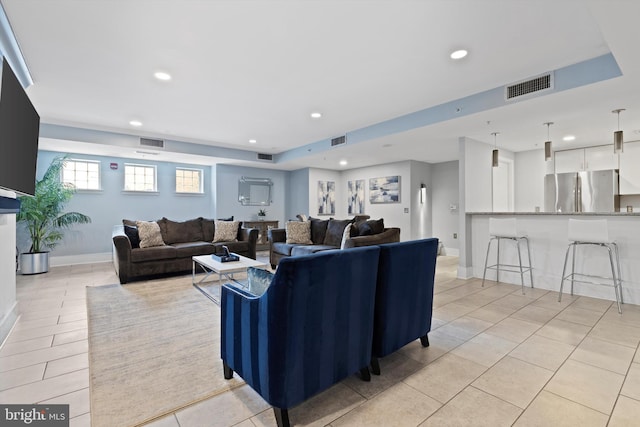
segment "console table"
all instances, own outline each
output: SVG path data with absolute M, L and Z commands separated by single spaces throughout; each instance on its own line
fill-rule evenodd
M 269 250 L 269 245 L 267 233 L 268 230 L 274 228 L 278 228 L 278 221 L 264 220 L 259 220 L 255 221 L 243 221 L 243 228 L 254 228 L 259 230 L 259 234 L 256 249 L 259 250 Z

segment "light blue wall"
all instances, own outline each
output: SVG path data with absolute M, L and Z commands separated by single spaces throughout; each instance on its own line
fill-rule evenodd
M 309 208 L 309 169 L 307 168 L 288 172 L 288 186 L 287 190 L 286 217 L 294 220 L 298 214 L 310 215 Z
M 52 256 L 64 256 L 111 252 L 111 234 L 114 225 L 120 224 L 123 218 L 131 219 L 154 220 L 164 217 L 174 220 L 185 220 L 201 216 L 212 217 L 214 213 L 211 186 L 211 167 L 152 161 L 77 154 L 70 154 L 70 158 L 101 161 L 101 176 L 102 190 L 97 192 L 78 191 L 66 206 L 65 211 L 78 211 L 91 217 L 92 223 L 77 225 L 66 231 L 64 239 L 52 252 Z M 124 162 L 157 166 L 158 192 L 153 194 L 123 192 L 124 180 Z M 204 195 L 180 195 L 175 193 L 175 170 L 177 166 L 204 169 Z M 38 157 L 37 174 L 40 179 L 54 157 L 66 154 L 47 151 L 39 151 Z M 23 228 L 18 227 L 18 245 L 22 253 L 28 249 L 29 243 Z M 109 165 L 113 162 L 118 164 L 118 170 L 111 170 Z
M 215 168 L 216 191 L 214 196 L 216 209 L 215 213 L 217 218 L 225 218 L 233 215 L 236 220 L 258 220 L 257 214 L 261 206 L 242 206 L 238 200 L 238 182 L 241 177 L 264 178 L 270 178 L 273 182 L 271 193 L 272 204 L 263 208 L 267 211 L 266 219 L 280 221 L 280 226 L 284 226 L 284 222 L 287 218 L 285 214 L 287 172 L 285 171 L 218 164 Z

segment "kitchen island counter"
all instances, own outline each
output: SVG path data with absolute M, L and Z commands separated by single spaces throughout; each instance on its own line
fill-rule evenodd
M 623 294 L 625 303 L 640 304 L 640 245 L 640 212 L 588 213 L 521 212 L 474 212 L 465 214 L 471 226 L 471 245 L 472 276 L 481 278 L 483 274 L 485 258 L 489 236 L 489 217 L 512 218 L 517 218 L 518 229 L 526 234 L 529 238 L 534 279 L 534 287 L 555 291 L 559 290 L 566 250 L 569 243 L 567 235 L 568 229 L 568 219 L 608 219 L 609 237 L 618 243 L 620 254 Z M 603 276 L 611 276 L 608 254 L 601 248 L 584 246 L 579 248 L 576 260 L 576 271 Z M 600 298 L 615 301 L 614 287 L 575 283 L 575 294 Z M 517 264 L 517 252 L 514 245 L 506 243 L 501 246 L 501 263 Z M 500 281 L 520 285 L 520 273 L 501 272 Z M 495 246 L 491 252 L 489 263 L 495 264 Z M 495 271 L 489 270 L 486 279 L 495 280 Z M 525 275 L 525 286 L 529 285 L 528 277 Z M 565 285 L 565 291 L 569 290 L 570 286 Z
M 573 212 L 467 212 L 466 215 L 478 215 L 501 216 L 527 216 L 531 215 L 542 216 L 603 216 L 640 216 L 640 212 L 628 212 L 580 212 L 579 213 Z

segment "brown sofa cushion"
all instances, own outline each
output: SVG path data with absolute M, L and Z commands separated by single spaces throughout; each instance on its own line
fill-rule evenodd
M 351 220 L 337 220 L 331 219 L 328 223 L 324 241 L 323 244 L 331 246 L 340 247 L 342 240 L 344 230 L 347 225 L 353 221 Z
M 283 255 L 290 256 L 294 247 L 299 246 L 296 244 L 289 244 L 282 242 L 272 242 L 271 245 L 271 249 L 274 253 Z
M 216 220 L 212 219 L 202 218 L 202 223 L 201 221 L 202 228 L 203 238 L 202 240 L 206 242 L 212 242 L 214 237 L 214 231 L 215 227 L 214 222 Z
M 195 256 L 200 255 L 212 254 L 214 251 L 214 245 L 211 243 L 197 241 L 199 242 L 192 242 L 176 243 L 172 245 L 176 250 L 176 256 L 180 258 Z
M 249 249 L 249 241 L 238 241 L 236 242 L 230 242 L 212 243 L 216 248 L 215 253 L 219 254 L 224 252 L 222 246 L 227 246 L 230 252 L 235 253 L 246 253 Z
M 176 258 L 176 249 L 172 246 L 160 246 L 145 248 L 132 249 L 131 254 L 131 261 L 135 263 L 138 262 L 149 261 L 153 261 L 167 259 L 171 259 Z
M 339 249 L 335 246 L 323 245 L 303 245 L 301 246 L 296 246 L 291 250 L 291 256 L 298 256 L 311 254 L 322 251 L 334 249 Z
M 203 241 L 202 224 L 202 218 L 198 218 L 182 222 L 178 222 L 163 218 L 163 226 L 161 226 L 161 230 L 164 242 L 167 244 L 181 243 Z

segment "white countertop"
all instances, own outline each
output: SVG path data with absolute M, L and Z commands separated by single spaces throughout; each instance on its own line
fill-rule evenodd
M 551 216 L 640 216 L 640 212 L 628 212 L 582 212 L 578 213 L 574 212 L 573 213 L 561 212 L 466 212 L 467 215 L 482 215 L 503 216 L 526 215 Z

